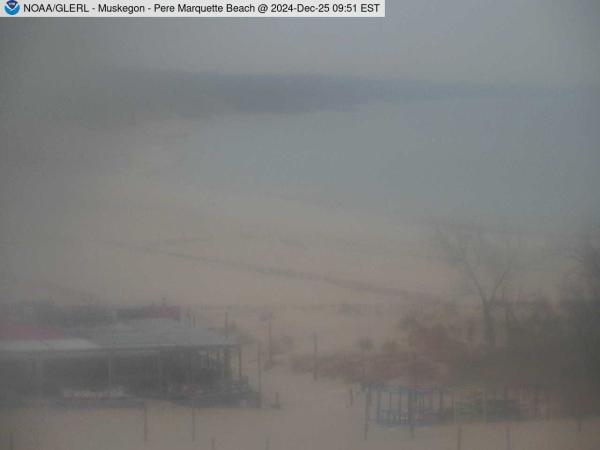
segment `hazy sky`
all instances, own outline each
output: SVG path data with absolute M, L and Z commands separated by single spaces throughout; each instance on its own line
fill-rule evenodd
M 87 297 L 114 300 L 154 300 L 163 296 L 183 301 L 313 301 L 402 296 L 405 292 L 443 295 L 449 275 L 427 257 L 427 223 L 432 220 L 465 220 L 535 232 L 577 232 L 600 214 L 600 82 L 600 7 L 596 1 L 389 1 L 385 20 L 195 20 L 0 20 L 0 246 L 2 298 Z

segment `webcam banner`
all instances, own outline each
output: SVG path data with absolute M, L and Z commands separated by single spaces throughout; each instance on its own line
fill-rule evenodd
M 214 17 L 242 18 L 247 17 L 324 17 L 353 18 L 362 17 L 385 17 L 385 0 L 375 1 L 346 0 L 345 2 L 321 0 L 304 0 L 299 2 L 239 0 L 219 1 L 187 0 L 132 0 L 124 1 L 78 0 L 74 2 L 34 0 L 1 0 L 4 4 L 0 17 L 11 18 L 26 17 Z

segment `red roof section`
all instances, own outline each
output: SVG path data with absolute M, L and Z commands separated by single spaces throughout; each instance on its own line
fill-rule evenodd
M 34 340 L 57 339 L 61 339 L 66 337 L 64 333 L 60 330 L 49 326 L 26 324 L 13 322 L 0 322 L 0 340 Z
M 145 318 L 158 318 L 173 319 L 178 321 L 180 320 L 181 312 L 179 306 L 163 305 L 158 306 L 154 305 L 150 305 L 142 308 L 141 316 Z

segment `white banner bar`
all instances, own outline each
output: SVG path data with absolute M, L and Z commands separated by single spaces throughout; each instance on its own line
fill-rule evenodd
M 221 1 L 217 0 L 122 0 L 77 0 L 71 3 L 59 0 L 0 0 L 3 4 L 3 9 L 0 13 L 0 17 L 10 18 L 27 17 L 191 17 L 219 18 L 285 18 L 324 18 L 328 17 L 347 18 L 372 18 L 385 17 L 385 0 L 374 1 L 356 0 L 335 1 L 321 0 L 286 1 L 242 0 Z

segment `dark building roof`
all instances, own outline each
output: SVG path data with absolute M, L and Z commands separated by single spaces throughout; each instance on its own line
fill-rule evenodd
M 235 340 L 204 327 L 190 327 L 169 319 L 146 319 L 142 320 L 135 320 L 103 327 L 98 327 L 82 331 L 80 335 L 106 349 L 150 349 L 174 347 L 223 347 L 236 345 Z
M 83 351 L 144 351 L 173 348 L 208 348 L 227 347 L 237 345 L 234 339 L 229 338 L 205 327 L 190 327 L 170 319 L 142 319 L 102 326 L 83 328 L 66 333 L 59 329 L 43 326 L 14 323 L 0 323 L 0 356 L 24 356 L 34 353 L 69 352 L 76 353 Z

